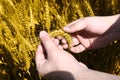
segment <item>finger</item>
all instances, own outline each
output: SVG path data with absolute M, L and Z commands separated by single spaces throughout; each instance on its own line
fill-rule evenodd
M 59 40 L 57 39 L 55 39 L 53 40 L 56 45 L 59 45 Z
M 74 53 L 80 53 L 86 50 L 86 48 L 82 45 L 80 43 L 80 45 L 73 47 L 70 48 L 70 51 Z
M 68 44 L 66 40 L 65 40 L 63 37 L 62 42 L 63 49 L 67 49 L 68 48 Z
M 68 48 L 68 44 L 63 44 L 65 45 L 62 45 L 64 49 L 67 49 Z
M 73 37 L 72 40 L 72 45 L 70 46 L 75 46 L 81 43 L 80 42 L 76 37 Z
M 35 59 L 37 69 L 45 63 L 46 61 L 43 51 L 42 47 L 43 46 L 39 45 L 36 52 Z
M 77 31 L 83 30 L 87 27 L 88 23 L 88 22 L 84 17 L 83 19 L 79 19 L 69 24 L 62 29 L 65 31 L 71 33 L 73 33 Z
M 89 49 L 91 47 L 91 43 L 90 39 L 86 38 L 89 36 L 85 35 L 84 36 L 84 37 L 79 35 L 77 35 L 77 37 L 83 46 L 87 49 Z M 86 36 L 87 37 L 85 37 L 85 36 Z
M 52 40 L 50 36 L 49 36 L 47 32 L 43 31 L 40 32 L 40 36 L 41 42 L 42 42 L 45 49 L 48 55 L 48 57 L 54 56 L 53 55 L 53 53 L 56 49 L 57 51 L 57 48 L 55 44 Z
M 62 40 L 62 44 L 66 44 L 67 42 L 64 37 Z
M 57 39 L 60 40 L 64 37 L 61 36 L 58 36 Z

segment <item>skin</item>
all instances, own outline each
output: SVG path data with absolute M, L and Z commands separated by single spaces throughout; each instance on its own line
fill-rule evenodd
M 72 38 L 73 36 L 73 42 L 72 46 L 70 50 L 75 53 L 79 53 L 84 51 L 88 49 L 97 49 L 102 48 L 106 46 L 110 43 L 114 41 L 114 40 L 118 40 L 120 39 L 119 35 L 120 27 L 119 28 L 120 24 L 119 15 L 113 15 L 115 16 L 99 17 L 89 17 L 81 19 L 79 19 L 69 24 L 65 27 L 64 26 L 64 31 L 69 32 L 67 33 L 71 33 L 73 34 Z M 64 44 L 65 45 L 66 45 L 65 41 Z M 66 46 L 65 48 L 67 48 Z
M 101 72 L 92 70 L 86 67 L 83 63 L 79 62 L 69 53 L 64 50 L 66 48 L 68 48 L 67 43 L 65 40 L 60 37 L 58 37 L 58 39 L 51 38 L 45 31 L 41 31 L 40 34 L 41 43 L 38 47 L 37 51 L 36 52 L 36 57 L 35 62 L 36 60 L 36 65 L 38 72 L 40 75 L 50 79 L 51 80 L 120 80 L 120 76 L 117 76 L 106 73 Z M 71 33 L 72 33 L 73 37 L 73 43 L 70 50 L 75 53 L 79 53 L 84 51 L 88 49 L 96 49 L 104 47 L 110 43 L 111 42 L 117 39 L 118 40 L 120 39 L 119 34 L 120 29 L 119 25 L 120 21 L 119 19 L 119 15 L 114 15 L 116 16 L 100 17 L 89 17 L 82 19 L 78 19 L 78 20 L 71 23 L 64 27 L 64 31 Z M 64 45 L 59 45 L 59 40 L 62 40 L 63 44 Z

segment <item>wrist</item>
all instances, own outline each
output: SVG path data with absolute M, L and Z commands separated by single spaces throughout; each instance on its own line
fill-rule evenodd
M 79 74 L 79 76 L 74 80 L 120 80 L 120 76 L 118 76 L 106 73 L 93 70 L 89 69 L 88 69 L 84 71 L 84 73 Z
M 89 77 L 85 74 L 89 72 L 89 69 L 87 67 L 86 69 L 82 69 L 78 71 L 75 73 L 74 72 L 74 77 L 75 79 L 73 80 L 88 80 L 90 79 L 86 77 Z

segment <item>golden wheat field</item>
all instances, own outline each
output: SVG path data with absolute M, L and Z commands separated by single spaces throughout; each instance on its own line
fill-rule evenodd
M 40 42 L 39 37 L 39 32 L 43 30 L 47 31 L 48 33 L 53 35 L 53 37 L 60 35 L 65 37 L 69 44 L 71 43 L 71 35 L 62 31 L 62 28 L 69 23 L 79 18 L 81 18 L 89 16 L 106 16 L 110 15 L 119 14 L 120 12 L 120 0 L 0 0 L 0 80 L 42 80 L 42 79 L 38 74 L 36 70 L 35 61 L 35 53 L 36 49 Z M 120 41 L 115 41 L 105 48 L 100 49 L 96 50 L 92 50 L 86 51 L 81 54 L 74 54 L 77 60 L 78 60 L 86 64 L 89 68 L 113 74 L 120 75 Z

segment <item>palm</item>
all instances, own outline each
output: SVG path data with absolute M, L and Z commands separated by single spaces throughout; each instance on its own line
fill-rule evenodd
M 64 30 L 66 31 L 73 34 L 73 42 L 72 46 L 70 50 L 75 53 L 79 53 L 82 52 L 87 49 L 94 49 L 101 48 L 107 45 L 114 40 L 113 37 L 113 36 L 110 32 L 108 35 L 108 32 L 107 32 L 114 22 L 116 20 L 111 20 L 110 22 L 110 18 L 112 17 L 105 17 L 107 18 L 101 17 L 91 17 L 89 18 L 89 17 L 84 19 L 80 19 L 71 23 L 66 26 L 67 27 L 69 28 L 65 29 Z

